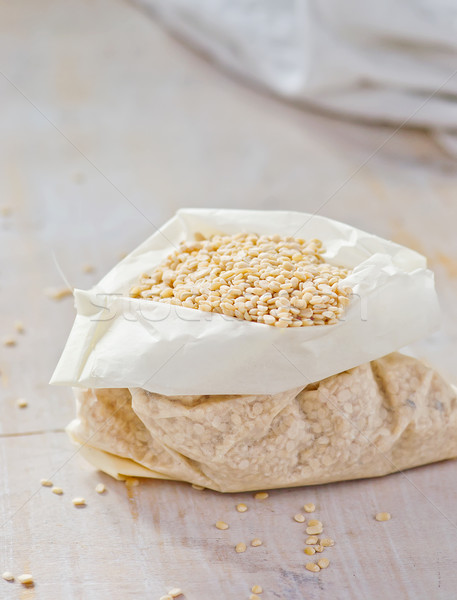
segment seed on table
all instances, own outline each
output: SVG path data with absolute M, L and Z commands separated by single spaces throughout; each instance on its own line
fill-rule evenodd
M 3 343 L 6 347 L 7 346 L 11 347 L 16 345 L 16 341 L 15 338 L 9 336 L 4 338 L 3 339 Z
M 226 522 L 221 521 L 217 521 L 215 525 L 216 528 L 220 530 L 226 530 L 230 527 L 229 526 Z
M 25 329 L 23 322 L 19 320 L 17 320 L 16 322 L 15 320 L 14 326 L 15 330 L 19 333 L 24 333 Z
M 241 503 L 236 506 L 236 510 L 241 513 L 246 512 L 248 509 L 247 505 Z
M 251 542 L 251 546 L 256 547 L 261 546 L 263 542 L 258 538 L 254 538 Z
M 175 598 L 181 595 L 183 595 L 183 591 L 179 588 L 172 588 L 169 592 L 168 590 L 168 595 L 172 597 L 173 598 Z
M 249 598 L 249 600 L 261 600 L 260 596 L 259 596 L 256 594 L 251 594 Z
M 314 546 L 315 551 L 319 553 L 323 552 L 324 551 L 324 547 L 320 544 L 318 544 Z
M 106 490 L 106 488 L 104 484 L 102 483 L 100 483 L 96 485 L 95 490 L 98 494 L 101 494 L 105 492 Z
M 325 558 L 322 558 L 317 561 L 317 565 L 322 569 L 324 569 L 328 567 L 330 563 L 329 559 Z
M 309 526 L 323 526 L 322 522 L 316 519 L 310 519 L 308 523 Z
M 239 542 L 235 547 L 235 549 L 237 553 L 241 553 L 245 552 L 247 548 L 245 543 L 243 542 Z
M 305 542 L 306 544 L 311 545 L 317 544 L 319 540 L 317 536 L 311 536 L 307 538 Z
M 21 584 L 26 585 L 30 585 L 34 583 L 33 576 L 30 574 L 22 574 L 17 577 L 17 579 Z
M 316 507 L 314 503 L 308 503 L 303 506 L 305 512 L 310 513 L 314 512 Z
M 317 564 L 310 562 L 305 565 L 305 567 L 306 569 L 312 572 L 318 572 L 320 571 L 320 567 Z
M 330 547 L 334 546 L 335 543 L 333 539 L 329 538 L 323 538 L 320 540 L 320 544 L 325 547 Z
M 2 578 L 6 581 L 13 581 L 14 579 L 14 575 L 10 572 L 5 572 L 2 574 Z
M 125 483 L 126 487 L 135 487 L 139 486 L 139 479 L 132 477 L 128 477 L 125 479 Z
M 299 513 L 295 515 L 294 518 L 295 521 L 300 523 L 304 523 L 306 519 L 305 518 L 303 514 Z
M 58 495 L 62 495 L 63 493 L 63 489 L 60 487 L 54 486 L 51 491 L 55 494 Z
M 47 288 L 45 291 L 45 295 L 54 300 L 59 301 L 66 297 L 72 296 L 73 294 L 73 290 L 69 288 L 65 287 L 63 288 L 58 289 L 52 288 Z
M 269 497 L 269 494 L 266 492 L 257 492 L 254 496 L 255 499 L 259 500 L 263 500 Z
M 375 515 L 375 519 L 378 521 L 382 522 L 383 521 L 387 521 L 391 519 L 391 514 L 387 512 L 380 512 Z
M 73 505 L 77 507 L 81 507 L 86 506 L 86 502 L 84 498 L 82 497 L 77 497 L 72 500 Z
M 173 600 L 173 599 L 170 595 L 166 594 L 168 595 L 161 596 L 159 600 Z
M 315 549 L 311 546 L 307 546 L 304 550 L 304 552 L 308 555 L 314 555 L 315 553 Z
M 23 399 L 24 398 L 19 398 L 17 401 L 17 405 L 20 409 L 28 407 L 28 403 L 27 400 Z
M 259 585 L 253 585 L 251 589 L 251 593 L 252 592 L 255 594 L 259 594 L 263 592 L 263 588 Z
M 83 265 L 82 269 L 84 273 L 89 274 L 87 273 L 92 273 L 95 269 L 93 265 L 89 264 L 84 264 L 86 265 Z
M 191 487 L 196 490 L 201 491 L 203 491 L 205 488 L 203 486 L 196 484 L 192 484 Z
M 316 525 L 312 526 L 308 526 L 306 529 L 306 533 L 309 535 L 317 535 L 322 533 L 323 532 L 323 528 L 322 525 Z
M 40 482 L 41 485 L 45 487 L 51 487 L 53 486 L 53 482 L 47 479 L 41 479 Z

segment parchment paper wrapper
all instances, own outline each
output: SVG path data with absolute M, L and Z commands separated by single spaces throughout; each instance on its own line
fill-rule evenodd
M 187 209 L 181 211 L 108 273 L 91 291 L 74 290 L 77 316 L 66 346 L 51 382 L 89 388 L 141 388 L 164 395 L 239 394 L 275 394 L 304 386 L 383 356 L 427 335 L 437 327 L 438 307 L 432 271 L 427 270 L 425 258 L 412 250 L 327 218 L 289 211 L 262 211 Z M 207 235 L 218 233 L 232 234 L 242 231 L 322 239 L 326 250 L 323 256 L 327 262 L 354 269 L 345 281 L 355 294 L 342 320 L 336 325 L 282 329 L 174 305 L 129 298 L 128 290 L 141 274 L 152 270 L 184 240 L 191 241 L 197 231 Z
M 438 308 L 432 275 L 423 256 L 401 246 L 329 219 L 291 212 L 184 209 L 107 274 L 91 291 L 75 290 L 77 318 L 51 383 L 74 385 L 79 414 L 67 430 L 93 464 L 116 477 L 132 475 L 183 480 L 226 492 L 321 483 L 379 475 L 457 455 L 457 415 L 455 391 L 432 370 L 413 358 L 391 352 L 430 333 L 437 325 Z M 346 281 L 354 295 L 342 321 L 336 325 L 282 329 L 172 305 L 128 298 L 128 290 L 143 272 L 151 272 L 182 240 L 193 241 L 194 234 L 235 233 L 242 231 L 322 239 L 327 262 L 354 269 Z
M 416 359 L 395 353 L 306 387 L 272 395 L 206 396 L 167 397 L 140 389 L 77 389 L 78 417 L 69 427 L 69 433 L 77 443 L 82 444 L 81 452 L 97 467 L 115 477 L 135 476 L 182 480 L 224 492 L 230 492 L 324 483 L 339 480 L 379 476 L 457 455 L 457 392 L 435 372 Z

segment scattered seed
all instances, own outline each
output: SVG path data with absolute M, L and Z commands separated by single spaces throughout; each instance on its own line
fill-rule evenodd
M 34 583 L 33 576 L 30 574 L 23 574 L 19 576 L 18 575 L 17 579 L 21 584 L 26 585 L 30 585 Z
M 167 594 L 173 598 L 183 595 L 183 591 L 179 588 L 172 588 Z
M 53 482 L 47 479 L 41 479 L 40 482 L 41 485 L 45 487 L 51 487 L 53 486 Z
M 173 600 L 172 596 L 169 595 L 165 595 L 161 597 L 160 600 Z
M 322 533 L 323 532 L 323 528 L 322 525 L 316 525 L 312 526 L 308 526 L 306 529 L 306 533 L 309 535 L 317 535 Z
M 236 510 L 241 513 L 246 512 L 248 509 L 247 505 L 241 503 L 236 506 Z
M 295 521 L 300 523 L 304 523 L 306 519 L 305 518 L 303 514 L 299 513 L 295 515 L 294 518 Z
M 320 571 L 320 567 L 317 564 L 310 562 L 305 565 L 305 567 L 306 569 L 312 572 L 318 572 Z
M 95 269 L 93 265 L 89 264 L 85 264 L 82 269 L 84 273 L 88 274 L 94 272 Z
M 215 525 L 217 529 L 222 530 L 226 530 L 230 527 L 229 526 L 226 522 L 221 521 L 217 521 Z
M 14 581 L 14 575 L 10 572 L 5 572 L 2 574 L 2 578 L 6 581 Z
M 387 521 L 391 519 L 391 514 L 387 512 L 380 512 L 375 515 L 375 519 L 378 521 Z
M 193 485 L 191 487 L 196 490 L 201 491 L 205 490 L 205 487 L 195 484 L 191 484 Z
M 257 500 L 263 500 L 269 497 L 269 494 L 266 492 L 256 492 L 258 493 L 254 494 L 254 498 Z
M 314 512 L 316 507 L 314 503 L 308 503 L 303 506 L 305 512 L 310 513 Z
M 305 543 L 309 545 L 313 545 L 318 543 L 318 537 L 314 536 L 311 536 L 306 539 Z
M 324 569 L 328 567 L 330 563 L 329 559 L 325 558 L 322 558 L 317 561 L 317 565 L 322 569 Z
M 57 288 L 49 288 L 45 289 L 45 294 L 50 298 L 54 300 L 59 301 L 66 297 L 72 296 L 73 294 L 73 290 L 69 288 L 65 287 L 66 288 L 55 289 Z
M 251 546 L 256 547 L 261 546 L 263 542 L 258 538 L 254 538 L 251 542 Z
M 245 552 L 247 548 L 245 543 L 243 542 L 241 542 L 236 545 L 235 549 L 237 553 L 243 553 Z
M 15 320 L 14 326 L 15 330 L 19 333 L 24 333 L 25 329 L 24 325 L 22 321 L 17 320 L 16 322 Z
M 307 546 L 306 548 L 305 546 L 304 552 L 308 555 L 314 555 L 315 553 L 315 549 L 311 546 Z
M 100 483 L 96 485 L 95 490 L 98 494 L 103 494 L 106 490 L 106 488 L 104 484 L 102 483 Z
M 62 495 L 63 493 L 63 489 L 60 487 L 54 486 L 51 491 L 55 494 L 58 495 Z
M 263 588 L 259 585 L 253 585 L 251 589 L 251 593 L 252 592 L 255 594 L 259 594 L 263 592 Z
M 249 598 L 251 600 L 261 600 L 260 596 L 259 596 L 256 594 L 251 594 Z
M 28 407 L 28 403 L 25 399 L 19 398 L 17 401 L 17 406 L 22 409 Z
M 84 498 L 82 497 L 77 497 L 73 499 L 72 502 L 76 507 L 82 507 L 86 506 L 86 502 Z
M 309 526 L 323 526 L 321 521 L 320 521 L 316 519 L 310 519 L 308 523 Z
M 16 345 L 16 341 L 14 337 L 8 336 L 3 338 L 3 344 L 6 346 L 11 347 Z
M 330 547 L 334 546 L 335 543 L 333 539 L 329 538 L 323 538 L 320 540 L 320 544 L 325 547 Z
M 320 544 L 318 544 L 314 546 L 315 551 L 319 553 L 323 552 L 324 551 L 324 547 Z

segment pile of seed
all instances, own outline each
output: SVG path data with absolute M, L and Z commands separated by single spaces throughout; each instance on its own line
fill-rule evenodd
M 293 327 L 336 324 L 349 300 L 351 290 L 342 283 L 349 273 L 347 269 L 326 263 L 322 256 L 323 251 L 322 242 L 317 239 L 306 241 L 302 239 L 277 235 L 258 235 L 250 233 L 241 233 L 234 235 L 215 235 L 208 239 L 196 233 L 199 239 L 192 243 L 184 243 L 150 274 L 143 274 L 138 284 L 131 288 L 130 296 L 159 302 L 163 302 L 279 327 Z

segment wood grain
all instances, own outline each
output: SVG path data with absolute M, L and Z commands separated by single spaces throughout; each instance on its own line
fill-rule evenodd
M 408 245 L 426 254 L 435 270 L 443 311 L 443 328 L 433 336 L 412 346 L 414 351 L 456 382 L 455 349 L 457 338 L 457 202 L 457 166 L 427 134 L 417 131 L 399 132 L 377 152 L 373 153 L 391 134 L 391 129 L 347 123 L 287 106 L 233 81 L 171 38 L 130 4 L 105 0 L 25 0 L 20 3 L 0 3 L 1 92 L 0 205 L 10 207 L 11 215 L 0 214 L 0 335 L 16 335 L 16 347 L 0 347 L 2 417 L 0 421 L 0 571 L 32 572 L 37 585 L 30 589 L 0 580 L 0 599 L 12 600 L 160 598 L 171 586 L 182 586 L 188 600 L 248 598 L 252 584 L 263 585 L 262 599 L 303 600 L 375 600 L 389 598 L 452 600 L 457 596 L 456 552 L 457 548 L 457 468 L 454 460 L 379 479 L 271 492 L 267 501 L 254 501 L 251 494 L 221 495 L 207 490 L 200 492 L 183 483 L 149 481 L 132 488 L 96 472 L 76 454 L 63 430 L 74 414 L 71 390 L 47 386 L 75 315 L 70 297 L 58 303 L 45 296 L 44 288 L 65 286 L 60 271 L 72 286 L 87 288 L 181 206 L 224 206 L 317 211 Z M 314 574 L 304 570 L 304 528 L 291 517 L 311 500 L 336 546 L 325 551 L 332 564 L 325 572 Z M 234 544 L 259 536 L 265 544 L 236 555 Z M 41 477 L 49 477 L 65 491 L 61 498 L 38 484 Z M 379 524 L 373 517 L 377 511 L 391 511 L 393 520 Z M 85 496 L 88 507 L 78 510 L 70 503 L 73 496 Z M 231 524 L 228 531 L 218 531 L 213 524 L 220 518 Z M 25 334 L 13 333 L 16 318 L 25 322 Z M 239 500 L 250 506 L 244 515 L 234 511 Z M 100 480 L 108 487 L 102 497 L 93 490 Z M 29 400 L 26 410 L 16 406 L 18 396 Z M 94 265 L 95 273 L 84 273 L 84 264 Z

